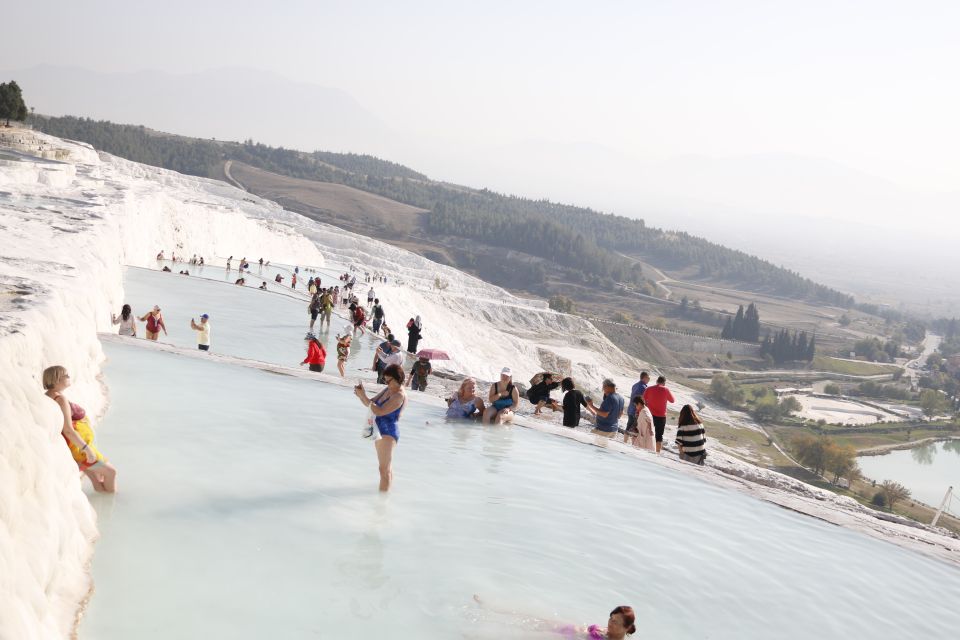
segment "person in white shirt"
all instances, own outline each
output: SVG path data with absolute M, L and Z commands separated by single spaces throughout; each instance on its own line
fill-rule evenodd
M 210 347 L 210 340 L 211 328 L 208 314 L 205 313 L 200 316 L 200 322 L 198 325 L 191 317 L 191 328 L 197 332 L 198 349 L 205 351 L 209 351 Z
M 137 333 L 136 328 L 136 319 L 129 304 L 124 304 L 119 317 L 112 314 L 112 323 L 115 325 L 120 325 L 119 331 L 119 335 L 125 336 L 136 337 Z

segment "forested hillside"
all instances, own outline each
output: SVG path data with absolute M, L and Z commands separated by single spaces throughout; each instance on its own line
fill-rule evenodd
M 663 269 L 685 269 L 695 264 L 701 277 L 733 283 L 744 289 L 844 306 L 853 305 L 852 297 L 743 252 L 732 250 L 692 235 L 647 227 L 643 221 L 543 200 L 533 200 L 433 181 L 406 166 L 365 155 L 299 151 L 271 147 L 249 141 L 238 143 L 195 139 L 157 133 L 143 127 L 72 117 L 51 118 L 36 116 L 30 122 L 41 132 L 91 143 L 95 148 L 129 159 L 197 176 L 218 177 L 221 163 L 227 158 L 287 176 L 347 185 L 428 210 L 425 231 L 517 250 L 555 262 L 568 269 L 581 272 L 589 281 L 643 283 L 643 274 L 633 263 L 618 256 L 616 252 L 640 257 Z

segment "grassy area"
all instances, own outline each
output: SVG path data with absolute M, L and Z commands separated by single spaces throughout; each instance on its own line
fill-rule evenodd
M 795 465 L 769 443 L 766 436 L 760 432 L 748 429 L 734 427 L 719 422 L 705 421 L 705 428 L 707 437 L 735 450 L 731 452 L 740 458 L 752 463 L 769 468 L 776 468 Z
M 811 368 L 817 371 L 822 371 L 850 375 L 867 376 L 887 374 L 892 374 L 900 369 L 898 366 L 866 362 L 843 360 L 831 357 L 821 355 L 817 355 L 814 359 Z

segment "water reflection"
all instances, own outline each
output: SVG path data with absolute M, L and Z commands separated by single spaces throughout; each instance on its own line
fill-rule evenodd
M 933 463 L 936 452 L 936 443 L 932 443 L 911 449 L 911 454 L 915 462 L 921 465 L 929 465 Z
M 942 443 L 944 452 L 951 452 L 957 455 L 960 455 L 960 440 L 950 440 Z

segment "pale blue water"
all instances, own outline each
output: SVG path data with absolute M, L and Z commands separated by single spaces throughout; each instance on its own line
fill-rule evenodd
M 374 447 L 358 435 L 366 413 L 348 389 L 243 367 L 143 350 L 134 345 L 106 344 L 111 407 L 98 431 L 98 445 L 120 470 L 118 496 L 91 496 L 101 522 L 93 568 L 96 590 L 79 630 L 84 640 L 212 638 L 555 638 L 529 631 L 530 615 L 580 623 L 603 622 L 613 606 L 630 603 L 638 611 L 641 638 L 956 638 L 960 623 L 960 570 L 889 544 L 799 515 L 643 461 L 535 431 L 444 423 L 439 409 L 412 403 L 403 415 L 395 462 L 396 486 L 388 497 L 378 494 Z M 214 351 L 283 364 L 301 360 L 306 314 L 303 302 L 195 278 L 129 269 L 126 296 L 139 314 L 157 301 L 163 306 L 175 344 L 195 345 L 188 317 L 206 311 L 214 317 Z M 523 614 L 505 615 L 477 609 L 473 593 Z
M 534 431 L 443 423 L 438 409 L 412 404 L 402 416 L 394 492 L 379 496 L 373 445 L 358 436 L 365 412 L 347 388 L 110 343 L 106 373 L 113 403 L 97 435 L 102 448 L 120 470 L 120 493 L 114 498 L 94 497 L 102 532 L 93 567 L 97 589 L 81 627 L 81 638 L 322 638 L 326 637 L 469 638 L 531 637 L 520 618 L 480 612 L 471 602 L 473 592 L 532 614 L 555 613 L 566 621 L 602 622 L 611 607 L 625 602 L 637 608 L 646 637 L 696 638 L 954 638 L 960 621 L 960 570 L 897 547 L 811 519 L 642 461 Z
M 125 299 L 139 318 L 156 304 L 160 306 L 170 336 L 160 335 L 160 341 L 191 349 L 196 346 L 196 333 L 190 327 L 190 318 L 198 321 L 201 314 L 210 314 L 212 352 L 284 365 L 295 366 L 305 358 L 306 348 L 303 339 L 309 327 L 308 301 L 248 286 L 242 287 L 203 277 L 135 268 L 128 268 L 125 273 Z M 375 375 L 370 372 L 374 351 L 383 338 L 374 338 L 368 335 L 354 337 L 346 372 L 351 378 L 373 379 Z M 315 326 L 316 335 L 324 342 L 328 355 L 326 372 L 336 374 L 336 336 L 348 322 L 343 311 L 334 312 L 329 329 L 320 329 L 319 320 Z M 204 267 L 204 273 L 221 274 L 225 269 L 217 267 Z M 144 323 L 138 323 L 139 335 L 144 336 Z
M 948 487 L 953 486 L 955 495 L 950 512 L 960 517 L 960 439 L 947 442 L 937 442 L 910 449 L 893 451 L 879 456 L 860 456 L 858 462 L 865 476 L 878 481 L 895 480 L 910 489 L 913 497 L 935 507 L 939 507 Z

